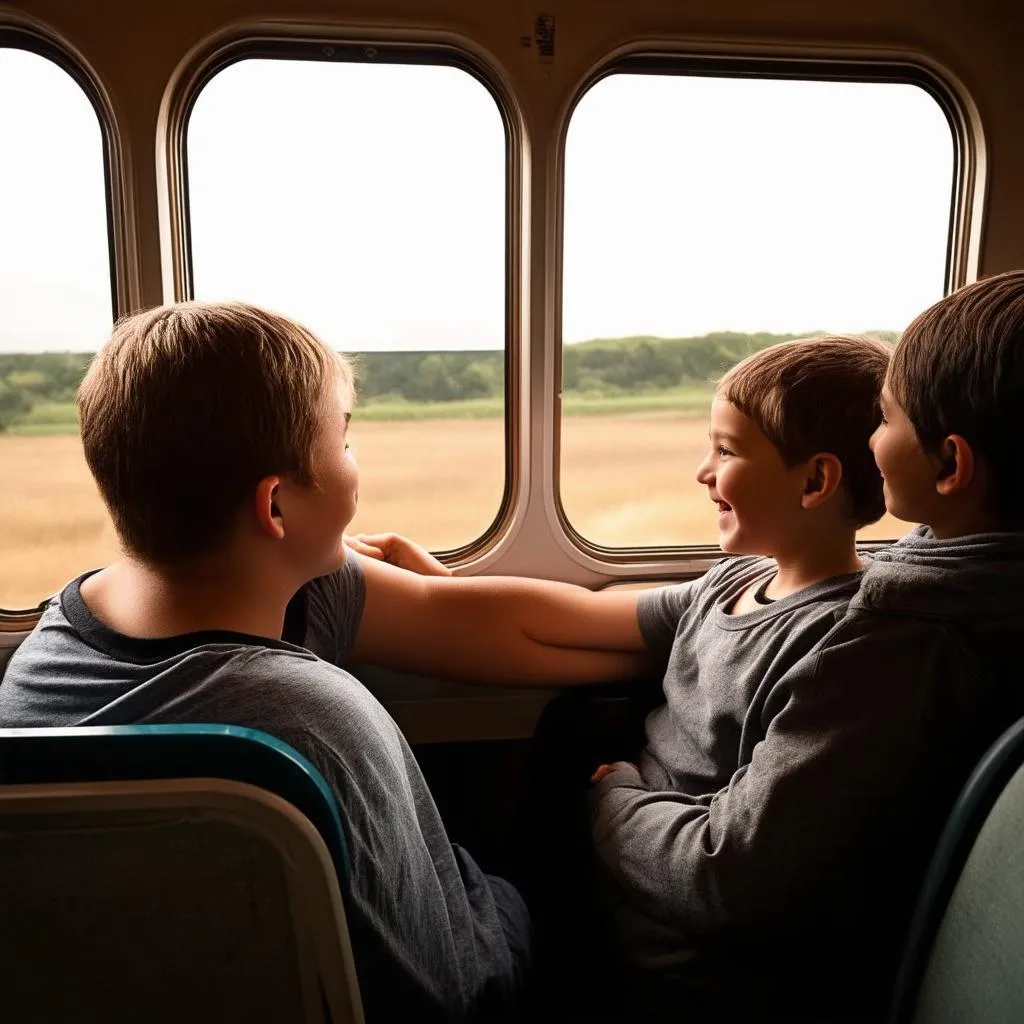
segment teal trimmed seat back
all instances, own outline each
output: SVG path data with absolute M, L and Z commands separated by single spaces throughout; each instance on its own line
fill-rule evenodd
M 155 725 L 58 729 L 0 729 L 0 1008 L 12 1020 L 180 1021 L 279 1020 L 362 1024 L 362 1012 L 342 898 L 351 869 L 338 807 L 324 780 L 306 759 L 276 738 L 251 730 L 223 725 Z
M 897 982 L 891 1024 L 1014 1024 L 1024 1021 L 1024 719 L 1006 731 L 981 760 L 959 796 L 929 868 L 907 942 L 905 958 Z
M 316 828 L 330 852 L 342 887 L 348 884 L 351 869 L 348 848 L 336 800 L 320 773 L 304 756 L 268 733 L 236 726 L 212 724 L 177 724 L 33 729 L 0 729 L 0 785 L 81 782 L 100 782 L 208 777 L 230 779 L 270 791 L 296 807 Z

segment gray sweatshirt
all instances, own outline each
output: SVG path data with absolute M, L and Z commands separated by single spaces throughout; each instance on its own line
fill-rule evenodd
M 1016 642 L 1024 625 L 1024 533 L 937 539 L 920 527 L 895 546 L 876 555 L 846 616 L 813 651 L 770 686 L 758 709 L 759 725 L 726 785 L 706 794 L 652 788 L 638 772 L 623 766 L 594 787 L 592 820 L 594 837 L 623 944 L 641 967 L 720 992 L 732 1007 L 743 995 L 760 1013 L 781 1012 L 789 1019 L 866 1019 L 887 1001 L 908 920 L 930 855 L 959 788 L 989 743 L 1024 711 L 1024 689 L 1014 668 Z

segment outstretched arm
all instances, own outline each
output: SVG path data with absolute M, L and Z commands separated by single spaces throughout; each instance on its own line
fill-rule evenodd
M 615 681 L 640 675 L 652 666 L 637 621 L 637 593 L 633 591 L 595 592 L 569 584 L 515 577 L 422 576 L 367 557 L 361 561 L 365 582 L 365 606 L 350 658 L 399 670 L 464 681 L 505 685 L 558 685 Z

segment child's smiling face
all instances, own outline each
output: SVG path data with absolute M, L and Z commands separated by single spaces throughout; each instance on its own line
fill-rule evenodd
M 779 451 L 759 427 L 730 401 L 717 397 L 712 402 L 709 433 L 710 451 L 697 470 L 697 481 L 707 488 L 711 499 L 718 507 L 719 544 L 725 553 L 776 555 L 780 549 L 791 545 L 807 477 L 804 464 L 788 468 Z

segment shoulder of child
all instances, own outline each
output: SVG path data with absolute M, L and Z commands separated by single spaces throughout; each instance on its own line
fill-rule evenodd
M 387 712 L 368 689 L 351 673 L 299 647 L 250 647 L 234 656 L 228 669 L 231 675 L 231 700 L 242 713 L 248 712 L 280 722 L 283 727 L 308 729 L 318 733 L 326 722 L 331 732 L 364 733 L 369 729 L 384 728 L 390 731 L 394 726 Z

